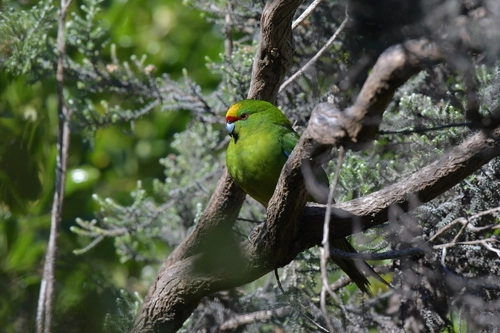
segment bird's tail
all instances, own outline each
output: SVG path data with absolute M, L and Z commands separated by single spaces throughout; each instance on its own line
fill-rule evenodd
M 351 279 L 358 287 L 362 291 L 370 295 L 369 286 L 370 284 L 366 276 L 366 274 L 370 275 L 376 278 L 380 281 L 387 285 L 387 282 L 380 277 L 364 260 L 358 259 L 347 259 L 336 257 L 332 254 L 332 259 Z M 341 239 L 332 239 L 330 245 L 340 250 L 347 252 L 358 253 L 348 241 L 347 239 L 343 238 Z

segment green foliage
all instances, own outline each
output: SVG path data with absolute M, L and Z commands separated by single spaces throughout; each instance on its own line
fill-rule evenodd
M 99 217 L 99 222 L 95 219 L 88 221 L 77 219 L 78 227 L 71 227 L 72 231 L 82 236 L 93 238 L 92 242 L 82 249 L 74 251 L 78 254 L 83 254 L 95 246 L 106 237 L 112 237 L 121 262 L 132 260 L 144 262 L 157 262 L 166 256 L 165 245 L 170 249 L 179 244 L 195 221 L 200 210 L 206 203 L 214 188 L 214 182 L 220 174 L 221 166 L 220 156 L 215 153 L 221 140 L 220 132 L 213 130 L 211 125 L 207 125 L 203 123 L 195 123 L 187 130 L 174 136 L 171 146 L 176 152 L 160 160 L 160 164 L 164 166 L 165 182 L 154 179 L 152 186 L 153 192 L 148 195 L 141 182 L 137 182 L 137 188 L 131 192 L 132 202 L 128 205 L 120 205 L 111 198 L 104 199 L 97 195 L 92 196 L 100 208 Z
M 143 301 L 137 293 L 130 295 L 125 291 L 121 289 L 120 295 L 121 297 L 116 299 L 116 309 L 113 314 L 107 314 L 105 319 L 104 326 L 104 331 L 111 333 L 125 333 L 129 332 L 135 318 L 139 312 L 140 307 Z
M 13 75 L 20 75 L 29 73 L 37 75 L 41 75 L 44 69 L 52 69 L 49 62 L 54 60 L 56 56 L 53 48 L 47 48 L 47 42 L 50 46 L 50 35 L 52 35 L 56 24 L 56 10 L 53 6 L 51 1 L 42 1 L 36 4 L 29 10 L 20 10 L 6 7 L 12 3 L 3 4 L 6 8 L 0 12 L 0 67 L 2 67 Z
M 219 75 L 222 79 L 220 90 L 219 90 L 224 100 L 228 100 L 230 105 L 247 98 L 247 90 L 249 86 L 251 78 L 251 70 L 254 56 L 256 49 L 256 45 L 253 44 L 248 46 L 244 44 L 237 44 L 230 57 L 220 55 L 224 58 L 222 63 L 214 62 L 209 58 L 207 58 L 207 67 L 211 72 Z
M 224 164 L 225 134 L 222 129 L 223 115 L 229 105 L 247 96 L 262 3 L 235 1 L 202 2 L 194 1 L 176 2 L 128 0 L 126 5 L 121 1 L 82 0 L 73 4 L 66 26 L 65 97 L 74 114 L 65 203 L 59 243 L 56 296 L 56 331 L 123 332 L 127 332 L 148 289 L 160 263 L 194 226 L 206 205 Z M 4 3 L 0 12 L 0 132 L 0 283 L 9 287 L 9 293 L 0 295 L 0 323 L 6 323 L 5 332 L 32 332 L 40 279 L 40 264 L 46 244 L 54 179 L 57 122 L 54 72 L 57 11 L 49 0 L 35 4 Z M 284 313 L 243 326 L 246 332 L 268 331 L 279 328 L 289 332 L 317 332 L 316 322 L 325 326 L 319 303 L 319 257 L 316 250 L 306 251 L 279 272 L 286 295 L 282 295 L 271 275 L 249 285 L 207 297 L 183 328 L 185 332 L 214 328 L 235 316 L 270 309 L 288 308 Z M 387 331 L 399 329 L 400 323 L 415 320 L 438 332 L 448 325 L 440 310 L 430 305 L 417 316 L 411 310 L 421 300 L 440 301 L 432 288 L 443 284 L 439 274 L 424 274 L 419 269 L 431 267 L 439 272 L 441 251 L 435 251 L 424 258 L 405 258 L 394 261 L 393 283 L 402 287 L 408 277 L 428 278 L 429 283 L 404 287 L 415 292 L 406 300 L 374 283 L 374 297 L 367 301 L 354 286 L 340 287 L 335 298 L 329 298 L 326 306 L 339 331 Z M 471 132 L 465 126 L 405 135 L 396 133 L 380 135 L 369 150 L 347 154 L 339 179 L 337 202 L 357 198 L 400 180 L 442 155 L 447 148 L 461 141 Z M 387 225 L 355 238 L 360 250 L 375 251 L 420 246 L 460 217 L 471 216 L 499 204 L 499 163 L 497 159 L 444 195 L 408 217 L 395 218 Z M 385 115 L 382 130 L 395 132 L 464 122 L 465 91 L 459 75 L 442 64 L 419 74 L 400 88 Z M 357 53 L 368 45 L 352 46 L 353 41 L 342 35 L 318 63 L 280 93 L 278 103 L 300 132 L 304 127 L 312 108 L 317 102 L 334 100 L 342 107 L 351 104 L 362 79 L 354 79 L 348 90 L 343 88 Z M 322 47 L 341 22 L 345 14 L 341 2 L 325 1 L 295 32 L 294 72 Z M 445 261 L 448 269 L 461 277 L 476 277 L 497 272 L 495 253 L 475 244 L 450 248 Z M 500 66 L 476 66 L 482 114 L 498 109 Z M 472 301 L 468 295 L 449 297 L 450 309 L 460 313 L 473 309 L 462 317 L 482 327 L 474 315 L 495 304 L 498 294 L 478 288 Z M 253 226 L 264 218 L 263 207 L 248 198 L 233 232 L 245 240 Z M 465 229 L 460 240 L 469 241 L 496 236 L 499 232 L 488 227 L 479 233 Z M 477 228 L 499 223 L 498 211 L 470 221 Z M 450 242 L 462 226 L 457 224 L 434 240 L 435 245 Z M 328 266 L 330 282 L 334 283 L 342 274 L 334 267 Z M 400 312 L 388 312 L 393 303 L 401 306 Z M 232 46 L 223 51 L 224 38 Z M 135 290 L 134 297 L 122 290 Z
M 34 317 L 24 317 L 20 316 L 22 309 L 28 313 L 34 310 L 40 278 L 38 272 L 32 268 L 37 266 L 40 257 L 43 255 L 46 241 L 38 238 L 35 231 L 38 225 L 28 225 L 27 221 L 16 221 L 15 217 L 5 211 L 5 206 L 1 217 L 0 218 L 0 283 L 9 288 L 9 292 L 4 294 L 0 298 L 0 322 L 11 324 L 5 326 L 6 332 L 12 332 L 29 331 L 34 324 Z M 30 299 L 32 302 L 25 302 Z
M 482 103 L 480 107 L 483 115 L 487 115 L 492 113 L 492 109 L 498 113 L 498 108 L 500 107 L 500 103 L 498 97 L 500 93 L 500 65 L 496 63 L 496 66 L 491 67 L 486 65 L 478 66 L 476 71 L 476 75 L 479 88 L 479 96 Z
M 94 191 L 99 198 L 113 197 L 113 202 L 106 207 L 109 221 L 117 221 L 121 213 L 127 216 L 127 205 L 135 202 L 151 215 L 162 211 L 152 198 L 143 194 L 153 189 L 153 179 L 160 179 L 164 174 L 158 159 L 177 152 L 170 145 L 174 134 L 185 129 L 192 115 L 196 119 L 215 118 L 213 112 L 200 97 L 203 90 L 214 86 L 218 79 L 204 69 L 204 57 L 215 58 L 222 50 L 220 38 L 199 16 L 198 12 L 185 8 L 179 3 L 128 1 L 127 6 L 117 1 L 107 2 L 88 0 L 73 3 L 66 25 L 65 92 L 69 106 L 74 109 L 73 129 L 65 203 L 58 242 L 59 250 L 57 269 L 55 332 L 102 331 L 105 314 L 111 313 L 120 288 L 134 289 L 144 293 L 154 277 L 155 268 L 143 263 L 155 263 L 171 249 L 165 239 L 179 241 L 179 234 L 169 234 L 168 230 L 148 229 L 135 240 L 126 233 L 105 239 L 85 254 L 85 260 L 75 260 L 73 249 L 89 246 L 88 238 L 69 232 L 78 217 L 82 223 L 103 216 L 93 212 L 99 208 L 99 202 L 90 200 Z M 0 297 L 0 321 L 5 332 L 33 332 L 43 254 L 47 243 L 51 202 L 53 194 L 57 125 L 56 110 L 57 104 L 54 67 L 56 59 L 55 46 L 57 11 L 50 2 L 43 1 L 35 5 L 4 2 L 0 10 L 0 81 L 0 129 L 2 136 L 0 143 L 0 244 L 2 259 L 0 263 L 0 281 L 12 290 Z M 151 21 L 136 22 L 122 18 L 152 17 L 155 12 L 154 30 L 149 31 Z M 165 63 L 165 50 L 179 54 Z M 131 201 L 130 196 L 139 179 L 145 185 L 136 190 Z M 162 46 L 160 52 L 153 52 L 155 43 Z M 108 230 L 96 227 L 89 234 Z M 199 33 L 193 33 L 187 27 L 197 27 Z M 157 74 L 169 71 L 169 76 Z M 145 239 L 151 233 L 153 239 Z

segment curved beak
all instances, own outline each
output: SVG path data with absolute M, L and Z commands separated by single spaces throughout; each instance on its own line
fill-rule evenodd
M 231 121 L 228 121 L 226 124 L 226 130 L 230 137 L 231 135 L 232 137 L 234 129 L 235 125 L 235 123 Z

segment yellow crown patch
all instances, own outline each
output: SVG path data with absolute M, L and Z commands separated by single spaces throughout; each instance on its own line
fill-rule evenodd
M 241 103 L 237 103 L 233 105 L 227 110 L 226 117 L 236 117 L 236 115 L 239 110 L 241 106 Z

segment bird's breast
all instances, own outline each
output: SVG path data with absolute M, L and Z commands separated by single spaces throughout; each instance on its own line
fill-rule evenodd
M 274 135 L 264 133 L 260 135 L 240 135 L 237 141 L 231 140 L 226 155 L 228 170 L 235 182 L 248 194 L 258 201 L 267 206 L 267 203 L 274 192 L 281 170 L 287 158 L 283 151 L 282 146 L 278 138 Z

